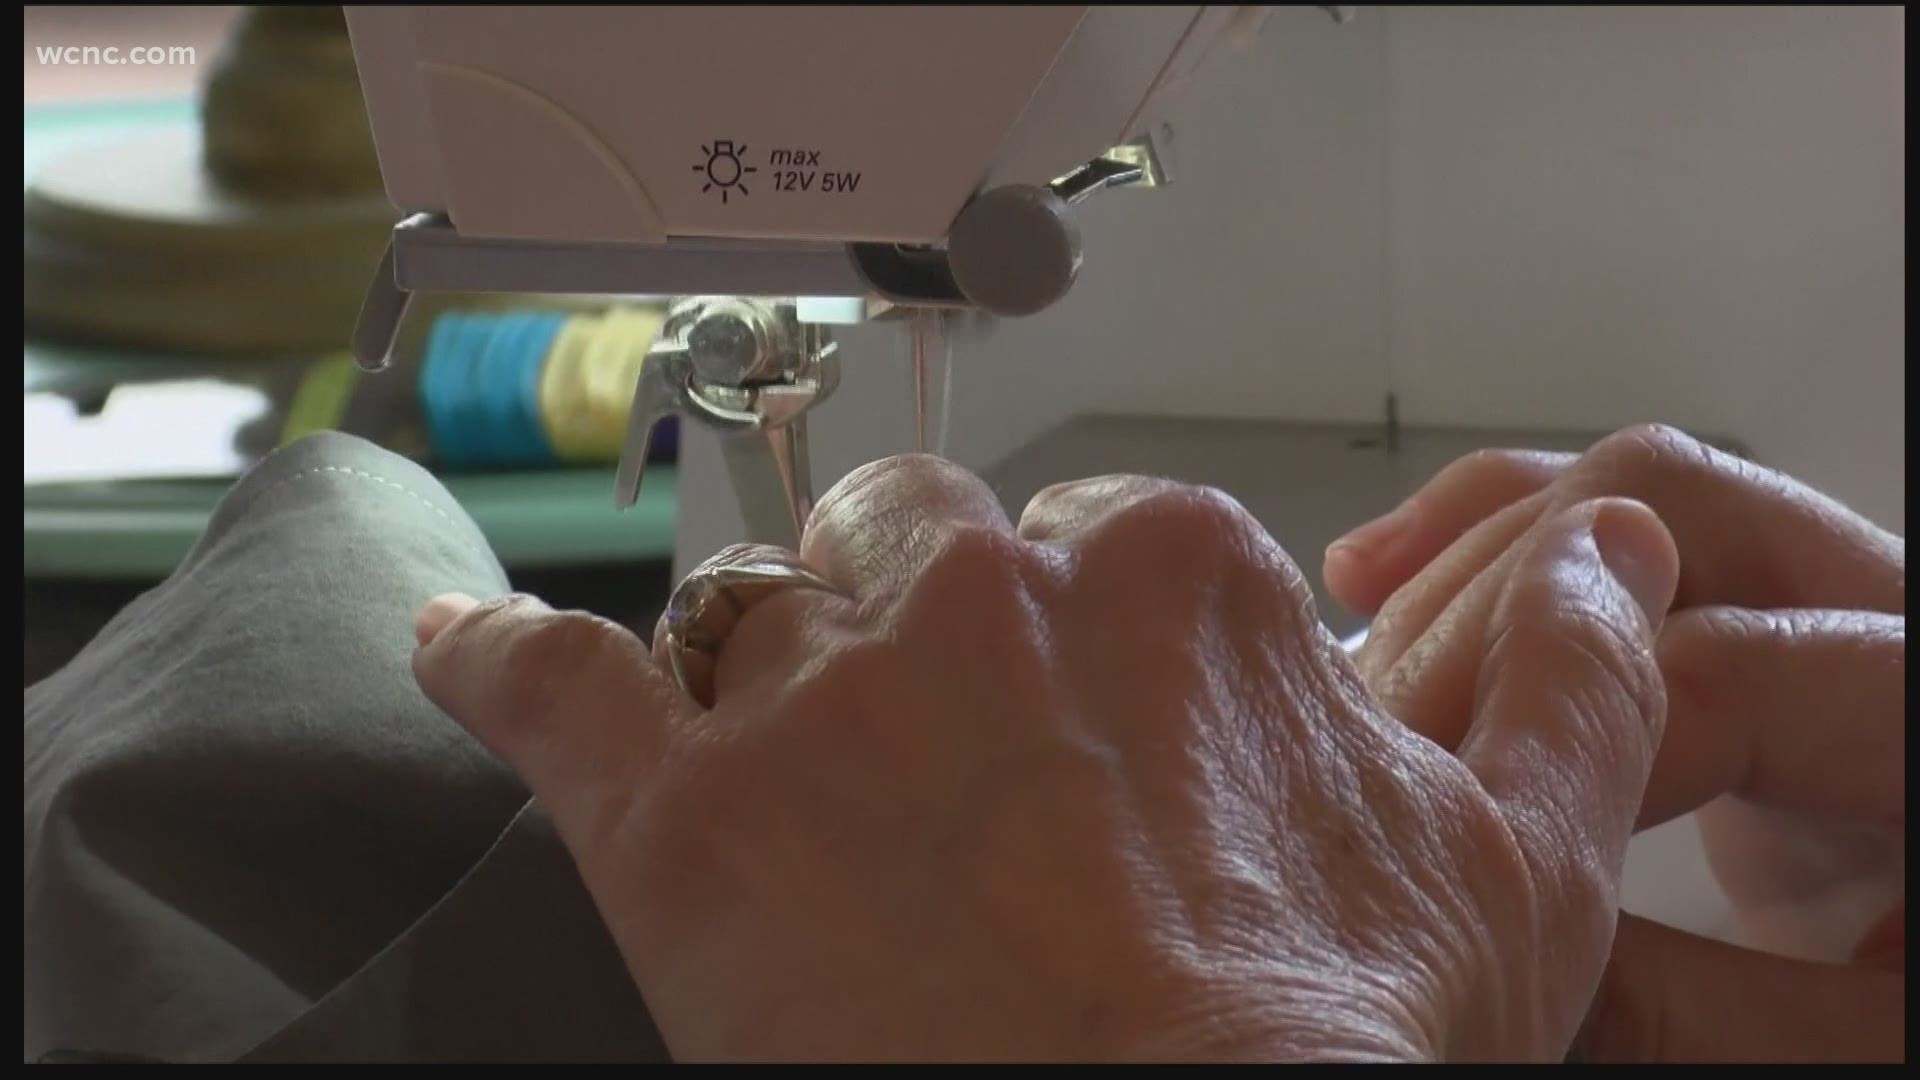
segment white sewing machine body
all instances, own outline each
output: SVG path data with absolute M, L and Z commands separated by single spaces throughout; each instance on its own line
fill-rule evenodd
M 1256 30 L 1265 9 L 1234 7 L 402 7 L 348 7 L 349 25 L 387 192 L 401 210 L 444 220 L 461 241 L 590 246 L 611 263 L 568 259 L 545 290 L 880 297 L 917 306 L 986 306 L 942 278 L 940 260 L 901 263 L 900 249 L 945 249 L 964 208 L 983 192 L 1008 186 L 1037 191 L 1122 144 L 1148 136 L 1168 93 L 1224 43 Z M 992 269 L 1031 261 L 1006 246 L 1024 223 L 1049 216 L 1013 211 L 1021 222 L 992 231 Z M 1067 282 L 1078 265 L 1078 237 L 1069 237 Z M 471 271 L 450 271 L 445 287 L 462 288 Z M 645 249 L 627 259 L 607 252 L 615 245 Z
M 858 322 L 887 307 L 978 310 L 997 316 L 1031 316 L 1065 297 L 1082 265 L 1073 207 L 1101 189 L 1166 181 L 1166 158 L 1153 128 L 1167 93 L 1226 43 L 1251 38 L 1266 9 L 1242 7 L 348 7 L 347 17 L 386 190 L 406 213 L 369 290 L 353 348 L 363 367 L 379 369 L 416 290 L 685 296 L 642 369 L 615 492 L 623 507 L 636 497 L 655 424 L 670 413 L 684 414 L 733 434 L 734 481 L 756 539 L 794 544 L 811 502 L 804 412 L 839 385 L 833 344 L 819 324 Z
M 550 241 L 661 243 L 671 237 L 936 244 L 967 199 L 987 183 L 1045 182 L 1142 131 L 1157 92 L 1199 61 L 1231 20 L 1233 7 L 406 7 L 349 7 L 354 44 L 389 197 L 403 210 L 444 214 L 469 236 Z

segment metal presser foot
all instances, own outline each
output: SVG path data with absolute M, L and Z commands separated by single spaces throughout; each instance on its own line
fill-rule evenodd
M 637 500 L 655 426 L 671 413 L 718 429 L 750 541 L 796 549 L 813 501 L 805 412 L 838 388 L 837 349 L 824 328 L 799 322 L 794 301 L 725 297 L 693 297 L 675 303 L 639 377 L 616 479 L 616 505 L 624 510 Z

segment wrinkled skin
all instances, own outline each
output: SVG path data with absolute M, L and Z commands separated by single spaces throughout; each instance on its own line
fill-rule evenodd
M 616 625 L 521 598 L 436 600 L 421 616 L 415 670 L 424 692 L 519 772 L 554 818 L 677 1059 L 1558 1060 L 1567 1050 L 1599 984 L 1615 929 L 1619 871 L 1664 724 L 1665 701 L 1652 647 L 1679 573 L 1672 538 L 1646 507 L 1627 500 L 1578 501 L 1529 523 L 1461 594 L 1473 598 L 1436 654 L 1474 674 L 1465 700 L 1384 704 L 1318 622 L 1299 570 L 1238 504 L 1215 492 L 1124 476 L 1049 489 L 1014 527 L 977 477 L 917 455 L 875 463 L 836 485 L 809 521 L 800 557 L 841 592 L 787 591 L 748 612 L 719 657 L 712 712 L 684 697 L 646 644 Z M 1463 708 L 1456 754 L 1407 728 L 1393 710 Z
M 1700 807 L 1699 824 L 1712 868 L 1731 901 L 1749 951 L 1702 940 L 1628 916 L 1583 1045 L 1589 1057 L 1629 1060 L 1904 1060 L 1904 541 L 1795 481 L 1656 426 L 1622 431 L 1579 456 L 1491 450 L 1455 462 L 1397 511 L 1356 531 L 1329 549 L 1324 573 L 1330 588 L 1350 609 L 1379 614 L 1357 661 L 1389 710 L 1445 747 L 1457 744 L 1470 721 L 1471 672 L 1447 638 L 1474 618 L 1462 589 L 1545 517 L 1594 497 L 1628 497 L 1650 506 L 1672 531 L 1682 560 L 1674 608 L 1660 632 L 1658 658 L 1669 692 L 1669 726 L 1639 820 L 1645 828 Z

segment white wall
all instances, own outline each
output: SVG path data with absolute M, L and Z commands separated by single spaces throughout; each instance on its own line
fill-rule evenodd
M 1888 527 L 1904 531 L 1904 12 L 1896 8 L 1568 8 L 1365 8 L 1345 27 L 1312 8 L 1277 9 L 1253 49 L 1201 74 L 1177 105 L 1177 183 L 1162 190 L 1112 193 L 1085 206 L 1087 265 L 1072 295 L 1044 316 L 1001 325 L 988 342 L 958 348 L 951 457 L 980 469 L 1078 411 L 1357 420 L 1377 417 L 1390 389 L 1409 423 L 1605 429 L 1654 418 L 1743 440 L 1759 457 L 1843 498 Z M 845 334 L 846 382 L 815 415 L 816 470 L 822 487 L 858 463 L 911 445 L 902 340 L 890 327 Z M 700 481 L 722 482 L 705 440 L 689 438 L 680 557 L 697 560 L 734 537 L 739 526 L 723 486 L 702 498 Z
M 1890 527 L 1904 530 L 1904 12 L 1897 8 L 1392 9 L 1381 22 L 1389 83 L 1387 158 L 1390 375 L 1410 418 L 1449 422 L 1613 427 L 1656 417 L 1740 437 L 1759 457 L 1843 498 Z
M 1068 416 L 1091 411 L 1324 420 L 1375 419 L 1390 389 L 1408 423 L 1603 430 L 1654 418 L 1743 441 L 1761 459 L 1835 494 L 1888 527 L 1904 533 L 1904 14 L 1900 9 L 1808 8 L 1367 8 L 1342 28 L 1314 9 L 1276 10 L 1254 50 L 1199 76 L 1177 110 L 1177 182 L 1166 190 L 1111 193 L 1084 208 L 1087 265 L 1072 295 L 1054 310 L 959 351 L 950 457 L 981 470 Z M 911 447 L 903 340 L 885 327 L 845 335 L 846 377 L 838 397 L 814 414 L 815 465 L 820 489 L 860 462 Z M 1629 906 L 1698 930 L 1723 929 L 1690 826 L 1683 822 L 1641 839 L 1629 870 Z M 685 439 L 679 557 L 684 568 L 739 536 L 739 520 L 709 439 Z

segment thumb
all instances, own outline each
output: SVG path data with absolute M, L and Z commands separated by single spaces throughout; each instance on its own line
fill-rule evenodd
M 1692 935 L 1624 913 L 1619 922 L 1612 957 L 1574 1049 L 1578 1059 L 1595 1062 L 1900 1062 L 1905 1060 L 1904 972 L 1865 967 L 1850 967 L 1785 959 Z
M 556 612 L 531 596 L 512 596 L 484 602 L 453 594 L 430 601 L 417 618 L 413 671 L 426 696 L 515 771 L 549 813 L 578 860 L 585 860 L 611 823 L 622 819 L 665 752 L 676 721 L 688 704 L 653 661 L 647 646 L 622 626 L 582 612 Z

